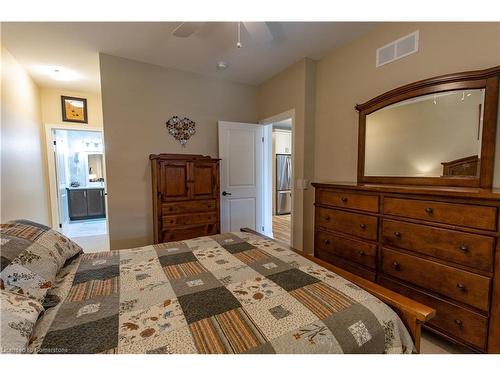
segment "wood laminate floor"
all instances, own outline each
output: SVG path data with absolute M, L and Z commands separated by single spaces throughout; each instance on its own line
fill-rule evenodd
M 283 242 L 290 245 L 291 239 L 291 215 L 290 214 L 286 215 L 273 215 L 273 237 L 278 241 Z

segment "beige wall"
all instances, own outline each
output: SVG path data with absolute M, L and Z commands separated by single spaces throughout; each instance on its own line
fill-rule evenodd
M 45 153 L 41 140 L 42 128 L 39 89 L 21 66 L 6 49 L 2 47 L 1 66 L 1 200 L 1 223 L 12 219 L 23 218 L 50 225 L 49 216 L 48 190 L 46 183 L 46 174 Z
M 260 121 L 290 110 L 295 110 L 295 121 L 293 125 L 294 138 L 292 147 L 294 156 L 293 174 L 296 187 L 296 181 L 301 179 L 312 180 L 314 176 L 314 133 L 315 61 L 308 59 L 303 59 L 260 85 L 257 91 L 257 103 L 258 117 Z M 313 220 L 313 212 L 314 190 L 310 187 L 305 190 L 295 189 L 295 194 L 293 198 L 293 247 L 308 250 L 312 249 L 312 233 L 303 233 L 303 223 Z
M 42 122 L 45 124 L 76 124 L 62 121 L 62 115 L 61 96 L 70 96 L 82 98 L 86 98 L 87 102 L 88 126 L 103 127 L 102 108 L 100 94 L 96 93 L 80 92 L 70 91 L 51 88 L 43 88 L 40 90 L 42 111 Z
M 100 58 L 106 159 L 110 239 L 112 249 L 151 244 L 153 240 L 151 182 L 149 155 L 153 153 L 186 153 L 218 156 L 218 120 L 253 122 L 257 120 L 255 104 L 255 87 L 211 79 L 193 74 L 101 54 Z M 183 148 L 166 130 L 165 122 L 173 115 L 187 116 L 196 122 L 196 133 Z

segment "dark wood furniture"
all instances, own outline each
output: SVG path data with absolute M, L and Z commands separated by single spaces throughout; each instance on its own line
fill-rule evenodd
M 94 218 L 106 218 L 105 197 L 104 188 L 66 188 L 68 199 L 68 208 L 70 220 L 82 220 Z
M 421 81 L 392 90 L 356 107 L 359 111 L 358 183 L 315 183 L 315 256 L 366 279 L 377 283 L 437 309 L 436 317 L 427 323 L 426 327 L 453 341 L 479 352 L 500 353 L 500 190 L 492 188 L 497 120 L 500 66 L 490 69 L 446 75 Z M 472 176 L 457 175 L 457 171 L 474 160 L 459 160 L 454 163 L 457 170 L 449 170 L 441 177 L 409 177 L 365 176 L 365 154 L 366 116 L 379 109 L 408 99 L 439 92 L 480 88 L 485 89 L 481 154 L 476 163 L 479 173 Z
M 479 176 L 480 170 L 480 160 L 477 154 L 473 156 L 471 156 L 454 160 L 447 162 L 442 162 L 443 170 L 442 176 Z
M 422 324 L 432 319 L 435 315 L 436 311 L 422 303 L 416 301 L 406 297 L 382 286 L 367 280 L 357 275 L 317 258 L 304 253 L 291 247 L 287 244 L 283 244 L 283 246 L 296 252 L 302 256 L 333 272 L 352 282 L 378 298 L 392 308 L 401 318 L 403 322 L 412 336 L 417 352 L 420 352 L 420 346 L 421 330 Z M 255 234 L 263 238 L 272 239 L 248 228 L 242 228 L 241 231 Z
M 429 328 L 453 341 L 458 342 L 476 351 L 496 353 L 500 352 L 500 275 L 498 263 L 500 259 L 500 192 L 475 188 L 445 188 L 338 183 L 312 183 L 316 189 L 315 230 L 315 256 L 327 262 L 414 299 L 437 310 L 437 316 L 426 324 Z
M 496 135 L 499 88 L 500 65 L 489 69 L 451 74 L 432 78 L 413 83 L 394 89 L 376 97 L 365 103 L 356 105 L 356 108 L 359 112 L 357 181 L 364 183 L 399 184 L 446 186 L 463 186 L 488 188 L 492 186 Z M 404 177 L 382 176 L 365 176 L 365 158 L 366 116 L 386 106 L 419 96 L 456 90 L 467 90 L 470 89 L 485 89 L 483 117 L 483 127 L 481 143 L 480 168 L 479 176 L 461 176 L 460 178 L 447 176 L 441 177 Z
M 150 155 L 152 174 L 154 234 L 154 243 L 158 243 L 182 240 L 219 233 L 220 229 L 219 161 L 208 156 L 196 155 L 164 154 L 157 155 Z

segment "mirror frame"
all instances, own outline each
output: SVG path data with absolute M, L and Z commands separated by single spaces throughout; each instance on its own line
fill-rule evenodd
M 391 90 L 355 107 L 359 113 L 357 183 L 369 183 L 388 184 L 469 187 L 492 188 L 496 136 L 499 88 L 500 66 L 487 69 L 450 74 L 419 81 Z M 378 176 L 365 176 L 365 156 L 366 116 L 384 107 L 409 99 L 424 95 L 449 91 L 468 89 L 485 89 L 483 121 L 483 133 L 481 143 L 481 163 L 479 176 L 473 177 L 460 176 L 454 177 L 400 177 Z

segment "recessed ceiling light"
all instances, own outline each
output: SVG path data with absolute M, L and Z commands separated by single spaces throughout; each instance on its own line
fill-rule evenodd
M 223 61 L 219 61 L 216 66 L 218 68 L 216 69 L 221 71 L 226 69 L 230 66 L 229 65 L 227 62 Z
M 80 74 L 72 70 L 57 66 L 41 66 L 39 69 L 41 73 L 49 76 L 55 80 L 60 81 L 72 81 L 81 79 L 82 77 Z

